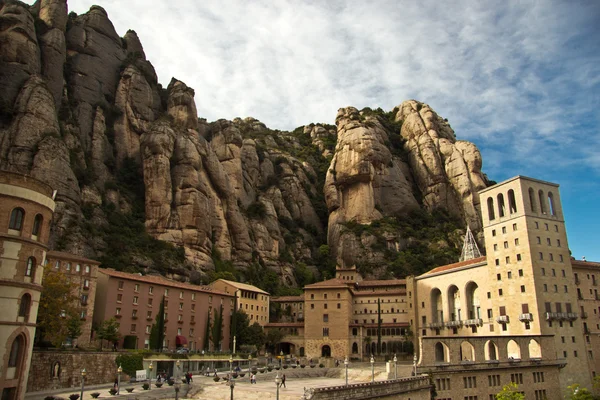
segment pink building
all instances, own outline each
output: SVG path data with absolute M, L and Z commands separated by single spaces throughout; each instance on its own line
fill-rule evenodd
M 234 307 L 234 294 L 230 294 L 206 287 L 173 281 L 160 276 L 133 274 L 100 268 L 98 274 L 94 318 L 94 322 L 98 325 L 104 321 L 114 317 L 119 321 L 122 338 L 119 347 L 123 346 L 123 341 L 126 336 L 134 336 L 136 340 L 135 348 L 149 348 L 151 327 L 155 322 L 163 296 L 165 300 L 165 325 L 164 348 L 171 350 L 183 346 L 192 351 L 208 348 L 212 350 L 228 350 L 230 339 L 230 324 L 232 311 Z M 223 316 L 223 336 L 219 348 L 215 349 L 213 342 L 205 346 L 206 334 L 206 325 L 209 319 L 213 325 L 216 314 L 222 307 Z

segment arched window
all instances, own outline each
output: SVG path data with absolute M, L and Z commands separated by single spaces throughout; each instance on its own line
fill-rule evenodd
M 540 345 L 536 340 L 532 339 L 531 339 L 528 346 L 529 356 L 531 358 L 542 358 L 541 346 Z
M 25 343 L 23 336 L 19 334 L 15 339 L 12 344 L 8 364 L 8 368 L 15 368 L 19 369 L 21 365 L 22 357 L 24 351 Z
M 9 223 L 9 229 L 17 230 L 21 230 L 23 225 L 24 216 L 25 212 L 22 208 L 16 208 L 12 210 Z
M 458 321 L 462 320 L 461 309 L 460 291 L 457 286 L 453 285 L 448 288 L 448 303 L 449 321 Z
M 36 265 L 36 259 L 33 257 L 29 257 L 27 263 L 26 267 L 25 276 L 32 277 L 34 272 L 34 269 Z
M 376 354 L 376 344 L 377 343 L 373 342 L 371 344 L 371 354 Z
M 352 346 L 352 352 L 353 354 L 357 354 L 358 352 L 358 345 L 355 341 Z
M 492 197 L 489 197 L 487 200 L 488 213 L 489 219 L 490 221 L 495 219 L 494 202 Z
M 435 361 L 438 362 L 447 362 L 449 361 L 448 352 L 447 346 L 446 346 L 441 342 L 437 342 L 435 345 Z
M 478 286 L 475 282 L 470 281 L 465 288 L 467 304 L 467 319 L 480 319 L 481 317 L 480 304 Z
M 432 323 L 444 323 L 444 315 L 442 301 L 442 296 L 441 292 L 438 288 L 434 288 L 431 293 Z
M 493 360 L 497 360 L 498 358 L 498 352 L 497 345 L 492 341 L 490 340 L 485 343 L 484 350 L 484 355 L 486 360 L 488 361 Z
M 529 194 L 529 201 L 532 213 L 533 212 L 537 212 L 535 198 L 535 194 L 533 188 L 529 188 L 528 192 Z
M 40 234 L 43 221 L 43 217 L 41 214 L 37 214 L 34 219 L 34 222 L 32 231 L 32 235 L 38 236 Z
M 505 215 L 505 206 L 504 197 L 502 193 L 501 193 L 497 195 L 499 217 L 504 217 Z
M 385 342 L 384 341 L 381 345 L 381 352 L 385 354 L 386 352 L 387 354 L 387 346 Z
M 548 192 L 548 201 L 550 214 L 554 216 L 556 213 L 554 201 L 553 194 L 552 192 Z
M 27 320 L 29 316 L 30 309 L 31 303 L 31 298 L 30 294 L 26 293 L 21 297 L 19 309 L 19 317 L 23 317 Z
M 538 195 L 538 197 L 540 205 L 540 210 L 542 214 L 546 214 L 546 207 L 545 205 L 546 201 L 544 193 L 542 190 L 539 190 Z
M 511 339 L 508 343 L 507 346 L 507 354 L 510 360 L 511 359 L 516 359 L 520 360 L 521 358 L 521 352 L 520 347 L 517 343 L 517 342 Z
M 515 197 L 514 190 L 510 189 L 508 192 L 509 214 L 510 213 L 515 213 L 517 212 L 516 201 Z
M 460 351 L 460 357 L 462 361 L 475 361 L 475 350 L 472 344 L 466 341 L 461 342 Z

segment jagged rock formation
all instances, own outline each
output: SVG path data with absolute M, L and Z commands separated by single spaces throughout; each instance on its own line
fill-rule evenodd
M 335 125 L 311 124 L 289 132 L 271 130 L 253 118 L 209 122 L 198 118 L 193 90 L 175 78 L 163 89 L 136 33 L 130 30 L 121 39 L 103 8 L 94 6 L 84 15 L 68 14 L 66 0 L 39 0 L 33 7 L 15 0 L 0 0 L 0 168 L 34 175 L 59 190 L 50 246 L 104 261 L 108 266 L 133 270 L 154 270 L 183 279 L 200 280 L 207 270 L 229 268 L 243 279 L 267 280 L 274 273 L 289 287 L 304 282 L 304 264 L 323 270 L 336 262 L 346 265 L 362 263 L 373 265 L 400 259 L 403 251 L 419 240 L 404 227 L 418 209 L 443 210 L 469 223 L 474 232 L 480 228 L 477 192 L 488 183 L 481 171 L 481 156 L 473 144 L 457 140 L 450 126 L 426 105 L 413 100 L 404 102 L 391 113 L 349 107 L 339 110 Z M 449 223 L 445 239 L 427 239 L 430 245 L 440 249 L 457 247 L 455 227 Z

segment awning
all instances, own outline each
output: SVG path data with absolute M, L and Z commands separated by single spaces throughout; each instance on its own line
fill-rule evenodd
M 188 342 L 185 336 L 179 335 L 177 335 L 176 338 L 176 346 L 180 347 L 178 346 L 186 345 Z

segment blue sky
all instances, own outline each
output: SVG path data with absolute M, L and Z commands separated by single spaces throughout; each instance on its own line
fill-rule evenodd
M 205 1 L 127 0 L 71 0 L 69 10 L 84 14 L 95 1 L 105 8 L 121 37 L 129 28 L 138 32 L 147 56 L 157 70 L 160 82 L 166 85 L 173 76 L 194 88 L 199 116 L 211 120 L 253 116 L 273 129 L 290 129 L 313 122 L 333 123 L 338 108 L 348 106 L 391 109 L 405 100 L 413 98 L 428 104 L 451 123 L 459 139 L 472 141 L 482 150 L 485 173 L 497 182 L 519 174 L 559 183 L 571 249 L 575 257 L 600 261 L 600 211 L 594 204 L 600 197 L 600 2 L 596 1 L 398 1 Z

